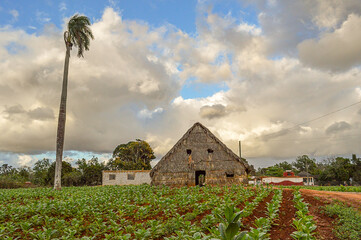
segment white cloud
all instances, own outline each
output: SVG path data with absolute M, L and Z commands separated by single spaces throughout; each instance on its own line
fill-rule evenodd
M 35 161 L 36 161 L 32 156 L 28 155 L 19 155 L 18 158 L 18 164 L 21 166 L 31 166 L 34 162 Z
M 9 12 L 12 16 L 13 17 L 13 21 L 17 21 L 18 20 L 19 12 L 17 10 L 13 9 L 14 10 L 10 10 Z
M 299 44 L 298 48 L 301 61 L 310 66 L 318 67 L 323 69 L 340 70 L 346 70 L 353 66 L 361 64 L 361 46 L 360 42 L 361 36 L 361 16 L 353 14 L 350 14 L 340 27 L 333 32 L 322 34 L 319 40 L 312 39 L 306 40 Z
M 43 24 L 47 23 L 51 21 L 51 18 L 48 16 L 50 15 L 45 12 L 39 11 L 36 12 L 36 17 L 37 21 L 41 24 Z
M 59 11 L 63 11 L 67 10 L 67 7 L 65 2 L 61 2 L 59 5 Z
M 238 24 L 231 16 L 223 17 L 203 9 L 197 20 L 197 35 L 191 36 L 169 25 L 153 28 L 146 23 L 123 19 L 119 13 L 110 8 L 105 9 L 102 18 L 92 24 L 95 40 L 91 42 L 90 51 L 85 53 L 85 59 L 78 59 L 73 51 L 70 64 L 65 149 L 103 153 L 112 152 L 117 145 L 139 138 L 149 141 L 158 159 L 167 152 L 194 122 L 200 121 L 237 153 L 238 140 L 242 140 L 243 156 L 247 158 L 290 158 L 309 153 L 319 155 L 361 153 L 356 141 L 352 137 L 339 141 L 346 131 L 337 131 L 327 134 L 326 129 L 336 122 L 347 122 L 356 133 L 361 131 L 360 114 L 350 114 L 350 109 L 288 131 L 280 131 L 358 101 L 360 97 L 360 68 L 345 68 L 343 72 L 327 72 L 312 64 L 304 65 L 293 52 L 297 52 L 297 45 L 309 38 L 317 44 L 323 44 L 323 39 L 339 34 L 342 39 L 353 42 L 355 35 L 345 34 L 346 23 L 357 22 L 360 14 L 356 13 L 350 19 L 348 8 L 341 7 L 343 13 L 331 21 L 331 15 L 323 16 L 321 12 L 310 7 L 311 2 L 278 1 L 275 8 L 267 8 L 259 2 L 260 26 Z M 0 30 L 0 133 L 0 152 L 30 153 L 53 151 L 54 146 L 65 50 L 61 30 L 34 35 L 8 27 Z M 229 89 L 204 98 L 185 99 L 180 96 L 180 91 L 190 77 L 199 82 L 225 83 Z M 23 45 L 24 50 L 12 55 L 6 46 L 12 42 Z M 280 54 L 281 58 L 270 58 L 270 53 Z M 282 5 L 282 12 L 278 16 L 274 11 Z M 357 53 L 359 46 L 350 47 Z
M 161 107 L 157 108 L 151 111 L 151 110 L 146 109 L 146 108 L 141 110 L 138 112 L 138 116 L 141 118 L 154 118 L 152 117 L 156 114 L 159 114 L 163 112 L 163 108 L 159 108 Z

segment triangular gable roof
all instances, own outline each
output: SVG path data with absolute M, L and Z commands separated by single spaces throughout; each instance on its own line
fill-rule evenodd
M 222 147 L 222 149 L 238 161 L 242 163 L 245 167 L 247 172 L 249 167 L 248 163 L 242 158 L 242 159 L 238 156 L 223 143 L 207 128 L 205 126 L 198 122 L 197 122 L 181 137 L 183 138 L 179 139 L 177 143 L 169 150 L 167 154 L 162 157 L 161 159 L 151 171 L 149 176 L 153 176 L 154 171 L 157 171 L 160 165 L 162 165 L 170 155 L 172 155 L 176 149 L 180 146 L 183 140 L 185 140 L 196 126 L 200 126 L 205 132 L 211 138 Z

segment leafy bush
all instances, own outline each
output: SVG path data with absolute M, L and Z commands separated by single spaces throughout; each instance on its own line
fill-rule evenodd
M 337 224 L 334 230 L 337 237 L 341 239 L 361 239 L 361 215 L 358 211 L 351 207 L 348 207 L 341 203 L 333 203 L 335 204 L 326 205 L 323 210 L 330 216 L 338 216 Z

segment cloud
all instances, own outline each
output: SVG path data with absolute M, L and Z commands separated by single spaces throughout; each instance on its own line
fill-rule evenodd
M 19 104 L 9 107 L 5 107 L 5 108 L 4 112 L 8 114 L 8 116 L 10 116 L 14 114 L 18 114 L 25 113 L 25 111 L 21 105 Z
M 47 23 L 51 21 L 51 18 L 50 18 L 48 13 L 41 11 L 37 11 L 36 13 L 36 17 L 37 21 L 41 24 L 43 24 Z
M 333 16 L 331 11 L 325 15 L 320 9 L 329 9 L 318 1 L 314 10 L 311 6 L 313 1 L 276 1 L 268 7 L 264 1 L 253 2 L 260 20 L 258 24 L 237 21 L 231 14 L 224 16 L 217 14 L 205 6 L 203 1 L 197 17 L 197 34 L 190 35 L 180 30 L 175 26 L 166 25 L 156 28 L 145 22 L 127 20 L 112 8 L 105 9 L 101 18 L 93 23 L 92 28 L 95 38 L 84 58 L 78 59 L 74 50 L 70 60 L 65 150 L 79 152 L 111 153 L 117 145 L 139 138 L 149 141 L 158 159 L 162 157 L 194 123 L 200 121 L 234 151 L 238 152 L 238 141 L 242 140 L 243 156 L 249 159 L 290 159 L 300 155 L 311 153 L 320 156 L 335 154 L 361 153 L 355 138 L 341 138 L 347 129 L 342 122 L 349 124 L 355 132 L 361 131 L 360 115 L 347 112 L 338 113 L 298 127 L 294 126 L 359 101 L 359 92 L 361 73 L 360 67 L 346 68 L 342 71 L 329 72 L 299 59 L 297 46 L 308 39 L 318 44 L 323 43 L 323 37 L 334 37 L 336 33 L 352 42 L 354 36 L 345 33 L 345 23 L 350 21 L 350 7 L 342 5 L 340 1 L 330 3 L 333 9 L 339 9 L 343 13 Z M 61 30 L 53 28 L 36 35 L 11 27 L 0 30 L 0 133 L 0 151 L 26 155 L 54 151 L 63 69 L 65 51 Z M 184 99 L 180 94 L 182 87 L 190 80 L 197 82 L 225 83 L 228 89 L 203 98 Z M 11 42 L 24 46 L 24 50 L 10 53 L 6 47 Z M 354 7 L 353 22 L 359 18 L 358 8 Z
M 163 108 L 159 108 L 161 107 L 157 108 L 152 111 L 151 111 L 147 109 L 141 109 L 143 110 L 139 111 L 138 116 L 141 118 L 154 118 L 152 117 L 156 114 L 159 114 L 163 112 Z
M 18 158 L 18 164 L 21 166 L 30 166 L 36 161 L 32 156 L 28 155 L 19 155 Z
M 328 69 L 336 71 L 346 70 L 353 66 L 361 64 L 361 45 L 359 44 L 361 37 L 361 16 L 350 14 L 340 27 L 333 32 L 324 34 L 317 40 L 312 39 L 304 41 L 298 45 L 300 60 L 307 65 L 317 67 L 323 69 Z
M 9 13 L 12 15 L 13 19 L 12 21 L 14 22 L 18 20 L 19 12 L 17 10 L 13 9 L 14 10 L 10 10 Z
M 59 5 L 59 11 L 63 11 L 67 10 L 67 7 L 65 2 L 61 2 Z
M 340 121 L 342 122 L 336 122 L 329 126 L 326 130 L 326 134 L 332 134 L 340 132 L 345 132 L 343 131 L 351 129 L 351 125 L 348 123 L 344 121 Z
M 216 105 L 209 106 L 211 105 L 202 106 L 200 109 L 200 116 L 203 118 L 213 119 L 214 118 L 219 118 L 224 116 L 227 114 L 225 105 L 220 104 L 216 104 Z
M 319 37 L 320 34 L 338 28 L 342 22 L 344 22 L 351 13 L 361 14 L 361 6 L 358 0 L 342 1 L 327 1 L 323 0 L 305 1 L 286 1 L 288 0 L 273 1 L 269 5 L 270 1 L 262 0 L 251 1 L 249 0 L 242 0 L 243 5 L 258 10 L 258 20 L 266 45 L 265 51 L 271 56 L 278 56 L 280 55 L 293 56 L 297 55 L 297 45 L 307 39 Z
M 41 120 L 54 119 L 54 114 L 52 109 L 51 108 L 43 107 L 39 107 L 29 111 L 28 114 L 31 119 L 37 120 Z
M 21 118 L 23 122 L 25 119 L 34 120 L 43 120 L 54 119 L 54 114 L 52 109 L 47 107 L 38 107 L 27 111 L 19 104 L 12 106 L 9 107 L 5 106 L 4 114 L 5 113 L 7 114 L 6 118 L 11 120 L 15 120 L 17 116 L 18 117 L 22 117 Z

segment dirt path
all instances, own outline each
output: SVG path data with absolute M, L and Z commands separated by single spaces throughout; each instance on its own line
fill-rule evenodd
M 245 230 L 249 230 L 251 226 L 252 227 L 255 228 L 254 223 L 255 219 L 258 218 L 262 217 L 266 217 L 267 205 L 267 203 L 271 201 L 273 197 L 274 193 L 270 193 L 267 197 L 263 199 L 253 211 L 251 215 L 243 219 L 242 220 L 243 228 L 242 226 L 242 231 Z
M 317 239 L 321 239 L 330 240 L 337 239 L 334 234 L 333 231 L 335 224 L 334 225 L 335 218 L 330 217 L 324 213 L 322 213 L 322 207 L 330 202 L 327 200 L 319 200 L 317 199 L 313 196 L 306 193 L 302 193 L 305 202 L 309 204 L 308 206 L 309 208 L 309 213 L 313 216 L 317 226 L 316 232 L 317 232 L 315 236 L 316 236 Z
M 342 201 L 349 205 L 350 205 L 356 208 L 361 211 L 361 193 L 340 192 L 325 191 L 321 191 L 306 189 L 300 189 L 300 192 L 304 195 L 318 197 L 326 200 L 331 201 L 334 199 Z
M 291 233 L 295 231 L 295 230 L 292 225 L 293 220 L 295 216 L 296 208 L 295 209 L 292 199 L 293 201 L 293 190 L 289 189 L 284 189 L 283 192 L 282 202 L 280 208 L 279 213 L 279 217 L 275 223 L 277 225 L 273 225 L 270 231 L 270 237 L 272 240 L 276 240 L 280 239 L 285 240 L 292 239 L 291 234 Z

